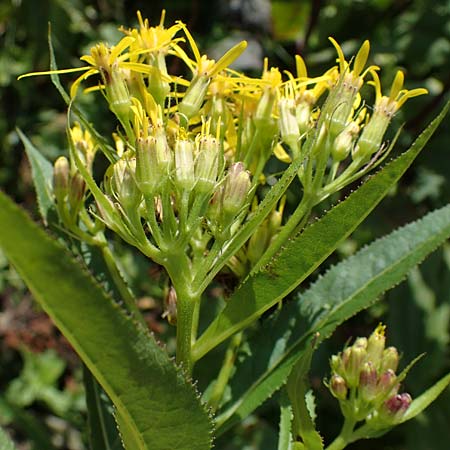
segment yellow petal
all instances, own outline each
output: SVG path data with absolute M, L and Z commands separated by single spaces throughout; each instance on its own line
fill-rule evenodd
M 404 82 L 404 77 L 403 72 L 399 70 L 400 71 L 397 71 L 396 75 L 392 84 L 390 92 L 389 97 L 392 100 L 396 100 L 403 86 Z
M 359 76 L 362 72 L 367 61 L 370 49 L 370 44 L 368 40 L 366 40 L 362 45 L 355 58 L 355 60 L 353 66 L 353 72 L 355 76 Z
M 290 163 L 292 160 L 288 153 L 284 150 L 283 146 L 279 143 L 275 146 L 274 150 L 274 154 L 277 158 L 279 160 L 285 163 Z
M 307 76 L 307 70 L 306 65 L 303 59 L 300 55 L 295 55 L 296 66 L 297 76 L 299 78 L 306 78 Z
M 247 41 L 242 41 L 233 47 L 224 54 L 217 62 L 210 73 L 210 76 L 213 76 L 227 67 L 232 63 L 243 53 L 247 46 Z
M 342 73 L 346 70 L 347 65 L 342 49 L 335 39 L 331 37 L 327 38 L 329 39 L 335 48 L 338 54 L 338 60 L 340 68 L 340 72 Z

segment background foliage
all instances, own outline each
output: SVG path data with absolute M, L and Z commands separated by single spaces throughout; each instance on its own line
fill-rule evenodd
M 15 128 L 21 128 L 48 159 L 67 153 L 64 104 L 47 76 L 16 82 L 20 73 L 48 69 L 47 25 L 50 21 L 59 68 L 78 65 L 77 57 L 87 52 L 90 45 L 99 40 L 115 42 L 119 34 L 117 24 L 133 25 L 137 8 L 153 23 L 159 22 L 161 8 L 167 8 L 167 24 L 179 18 L 187 23 L 206 52 L 217 57 L 238 40 L 248 39 L 250 48 L 238 62 L 239 68 L 250 73 L 260 73 L 264 55 L 272 65 L 292 70 L 295 52 L 302 54 L 312 75 L 318 74 L 333 63 L 336 54 L 326 38 L 331 35 L 342 44 L 347 55 L 356 50 L 365 38 L 372 42 L 372 62 L 383 66 L 383 83 L 390 84 L 398 67 L 405 70 L 409 88 L 426 87 L 431 93 L 411 101 L 394 120 L 406 123 L 396 152 L 404 150 L 437 112 L 450 94 L 450 3 L 446 0 L 435 0 L 432 10 L 427 0 L 340 0 L 336 1 L 236 0 L 202 2 L 198 0 L 145 1 L 99 0 L 95 1 L 41 0 L 38 8 L 32 0 L 0 0 L 0 99 L 3 109 L 0 115 L 0 186 L 33 213 L 36 207 L 29 166 Z M 78 434 L 85 419 L 80 366 L 70 348 L 43 313 L 31 306 L 30 297 L 15 273 L 0 254 L 0 420 L 25 448 L 64 448 L 75 450 L 84 448 L 86 437 Z M 424 350 L 428 355 L 412 371 L 406 387 L 413 395 L 422 391 L 450 369 L 449 349 L 450 331 L 450 248 L 448 243 L 374 307 L 343 325 L 333 337 L 321 346 L 313 363 L 313 384 L 318 394 L 318 425 L 326 439 L 334 435 L 340 425 L 337 405 L 323 386 L 321 379 L 326 375 L 328 358 L 351 336 L 366 335 L 380 319 L 388 324 L 390 342 L 404 352 L 403 361 L 408 361 Z M 334 263 L 377 237 L 446 203 L 450 197 L 450 159 L 447 152 L 450 145 L 450 127 L 443 126 L 391 196 L 329 260 Z M 378 442 L 356 444 L 350 448 L 423 449 L 444 449 L 449 441 L 450 395 L 448 391 L 418 420 L 398 428 Z M 156 267 L 150 265 L 116 243 L 126 275 L 135 281 L 133 286 L 151 328 L 170 337 L 172 330 L 159 320 L 164 280 Z M 226 436 L 216 444 L 220 449 L 268 449 L 276 448 L 278 409 L 275 400 L 267 403 L 235 431 L 233 441 Z M 83 105 L 98 124 L 103 119 L 103 132 L 110 132 L 107 107 L 99 101 Z M 208 374 L 198 374 L 201 389 Z M 287 205 L 296 203 L 292 193 Z M 328 206 L 320 205 L 317 214 Z

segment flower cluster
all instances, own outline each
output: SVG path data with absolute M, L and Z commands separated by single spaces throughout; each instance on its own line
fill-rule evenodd
M 348 62 L 337 42 L 330 38 L 337 51 L 337 63 L 318 78 L 309 78 L 305 62 L 296 55 L 296 73 L 285 72 L 285 76 L 265 59 L 262 77 L 250 78 L 229 68 L 247 47 L 245 41 L 237 44 L 216 61 L 202 55 L 186 25 L 179 21 L 166 29 L 163 12 L 160 23 L 154 27 L 138 13 L 138 28 L 121 29 L 125 36 L 115 45 L 97 44 L 81 59 L 86 66 L 43 73 L 83 72 L 72 85 L 70 95 L 73 102 L 81 95 L 81 85 L 94 79 L 94 83 L 84 89 L 83 94 L 101 91 L 117 121 L 117 132 L 114 136 L 115 149 L 98 136 L 87 120 L 83 121 L 85 131 L 77 123 L 70 132 L 71 149 L 70 160 L 62 158 L 55 163 L 54 186 L 58 212 L 65 227 L 82 239 L 104 246 L 103 230 L 106 226 L 167 269 L 172 280 L 180 277 L 173 261 L 185 260 L 184 282 L 196 288 L 204 284 L 208 272 L 214 274 L 226 264 L 239 277 L 245 276 L 261 260 L 266 260 L 276 253 L 285 238 L 302 224 L 315 204 L 341 189 L 381 162 L 390 149 L 384 142 L 385 132 L 393 116 L 408 98 L 425 93 L 425 89 L 403 90 L 403 74 L 398 71 L 388 96 L 382 95 L 376 66 L 366 66 L 371 45 L 365 41 L 352 61 Z M 230 259 L 221 262 L 220 254 L 233 240 L 241 226 L 257 209 L 264 192 L 257 187 L 267 179 L 266 163 L 273 155 L 285 162 L 300 161 L 298 176 L 303 189 L 299 206 L 289 219 L 283 218 L 284 204 L 283 199 L 257 223 L 249 241 Z M 111 162 L 100 185 L 96 183 L 92 172 L 92 162 L 97 151 L 102 151 Z M 169 73 L 167 60 L 179 60 L 192 73 L 191 80 Z M 375 89 L 375 106 L 369 108 L 359 92 L 369 76 Z
M 399 357 L 396 347 L 385 347 L 385 326 L 379 325 L 369 338 L 357 338 L 353 344 L 337 355 L 332 356 L 331 361 L 332 374 L 328 384 L 331 392 L 339 401 L 342 412 L 345 417 L 355 422 L 365 421 L 372 428 L 385 428 L 399 422 L 412 402 L 411 396 L 407 393 L 399 393 L 400 383 L 407 373 L 396 375 Z

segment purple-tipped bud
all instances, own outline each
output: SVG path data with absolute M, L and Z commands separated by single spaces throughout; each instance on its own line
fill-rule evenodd
M 394 371 L 390 370 L 390 369 L 380 375 L 377 386 L 377 399 L 383 399 L 395 390 L 398 389 L 397 377 Z
M 344 379 L 344 378 L 337 374 L 333 374 L 330 380 L 329 387 L 331 392 L 333 396 L 340 400 L 345 400 L 347 396 L 348 390 L 347 385 Z
M 376 368 L 379 368 L 382 358 L 385 347 L 385 342 L 386 340 L 384 332 L 386 327 L 380 324 L 370 336 L 368 340 L 367 351 L 368 360 L 372 361 Z
M 248 171 L 246 171 L 242 162 L 239 162 L 232 165 L 229 169 L 227 177 L 225 182 L 223 194 L 223 204 L 222 202 L 224 217 L 227 222 L 233 220 L 234 218 L 240 211 L 244 205 L 251 187 L 250 175 Z
M 386 372 L 387 370 L 391 370 L 395 372 L 397 370 L 399 361 L 399 356 L 398 352 L 396 348 L 392 346 L 390 346 L 383 351 L 382 359 L 380 368 L 380 372 Z
M 368 402 L 372 401 L 376 397 L 378 393 L 377 384 L 378 381 L 377 376 L 377 370 L 370 361 L 364 364 L 362 369 L 360 373 L 359 386 L 359 391 L 360 395 L 364 401 Z
M 194 164 L 194 160 L 193 156 L 194 152 L 194 146 L 192 142 L 188 140 L 177 140 L 175 144 L 175 181 L 178 187 L 184 190 L 190 190 L 193 188 L 195 181 Z
M 411 396 L 407 393 L 401 393 L 403 394 L 398 394 L 391 397 L 383 403 L 382 407 L 380 408 L 379 415 L 382 420 L 393 424 L 400 421 L 411 404 L 412 400 Z

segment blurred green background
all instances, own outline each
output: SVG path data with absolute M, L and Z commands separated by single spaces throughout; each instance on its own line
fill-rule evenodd
M 166 25 L 180 19 L 187 23 L 203 51 L 217 58 L 237 41 L 247 39 L 250 47 L 237 63 L 238 68 L 250 74 L 260 74 L 264 55 L 269 58 L 269 64 L 293 71 L 295 52 L 303 55 L 311 76 L 320 74 L 335 62 L 335 52 L 327 38 L 333 35 L 350 57 L 366 38 L 372 42 L 371 62 L 382 67 L 382 82 L 388 89 L 397 69 L 405 70 L 406 88 L 426 87 L 430 94 L 412 100 L 396 115 L 394 127 L 406 123 L 394 153 L 402 153 L 450 97 L 450 0 L 347 0 L 329 1 L 253 0 L 201 0 L 143 1 L 101 0 L 93 2 L 81 0 L 0 0 L 0 187 L 34 214 L 36 207 L 29 166 L 16 131 L 19 127 L 49 160 L 67 152 L 65 138 L 66 113 L 65 105 L 48 77 L 36 77 L 17 81 L 17 76 L 25 72 L 47 70 L 49 66 L 47 31 L 50 22 L 58 67 L 65 68 L 80 65 L 79 57 L 99 40 L 115 43 L 120 37 L 119 24 L 128 27 L 136 25 L 136 9 L 153 24 L 159 23 L 162 8 L 167 10 Z M 0 254 L 0 424 L 7 425 L 22 449 L 62 449 L 75 450 L 87 448 L 82 430 L 85 416 L 80 370 L 76 357 L 42 312 L 34 310 L 28 293 L 14 271 Z M 400 286 L 387 294 L 384 299 L 369 311 L 359 315 L 340 328 L 333 338 L 320 348 L 315 359 L 312 382 L 318 397 L 318 425 L 328 443 L 341 424 L 336 405 L 320 380 L 326 375 L 328 358 L 351 337 L 367 334 L 379 320 L 388 324 L 388 340 L 403 352 L 403 365 L 424 350 L 428 354 L 411 372 L 405 388 L 415 396 L 450 369 L 450 248 L 448 244 L 433 255 Z M 450 198 L 450 128 L 448 118 L 399 186 L 393 187 L 393 193 L 332 258 L 333 262 L 352 253 L 366 243 L 448 202 Z M 450 395 L 448 390 L 428 412 L 413 423 L 402 426 L 380 440 L 354 444 L 351 449 L 446 450 L 450 441 Z M 278 413 L 275 402 L 270 402 L 232 434 L 217 442 L 218 449 L 275 449 Z M 157 320 L 159 300 L 157 293 L 149 298 L 149 266 L 125 250 L 122 256 L 130 276 L 138 280 L 133 288 L 144 303 L 156 301 L 152 326 L 157 332 L 166 326 Z M 111 132 L 107 107 L 90 96 L 84 107 L 102 132 Z M 77 75 L 66 75 L 61 79 L 67 87 Z M 176 66 L 170 69 L 180 73 L 184 68 Z M 324 205 L 317 209 L 318 214 L 330 205 Z

